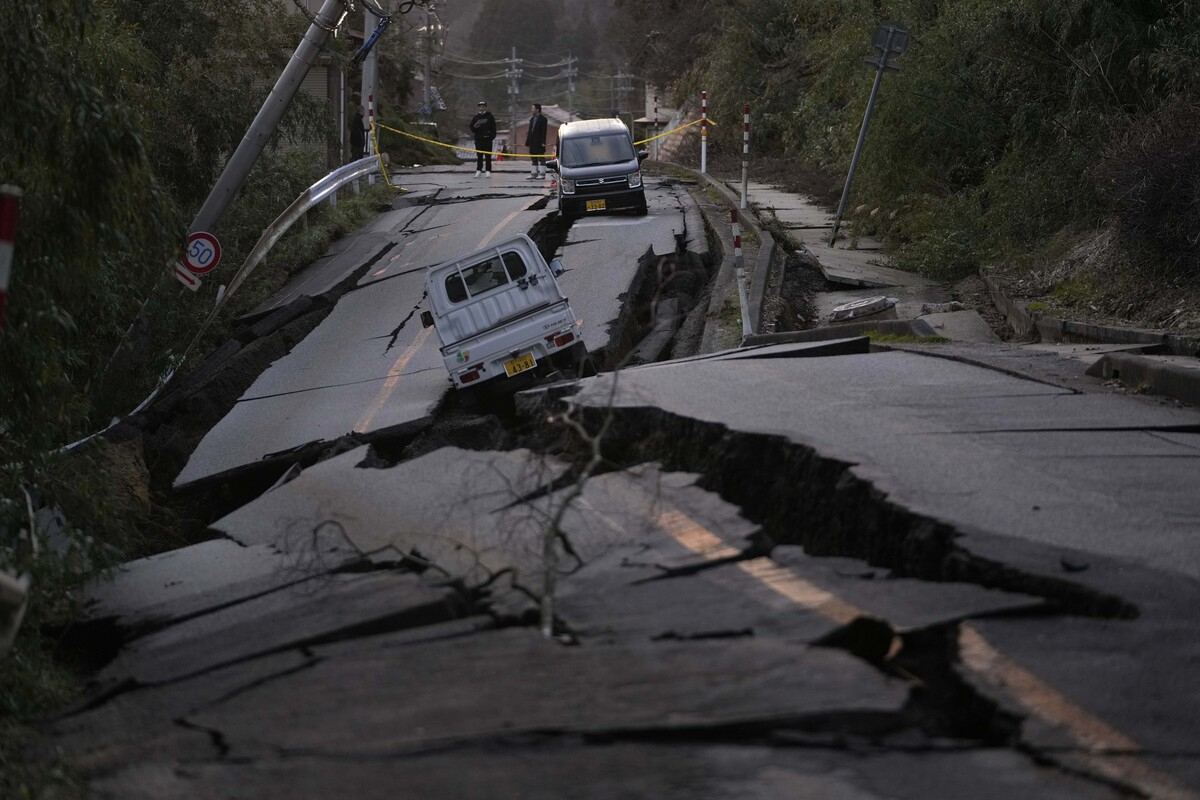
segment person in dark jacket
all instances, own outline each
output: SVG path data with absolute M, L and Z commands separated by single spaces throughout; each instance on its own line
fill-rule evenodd
M 363 118 L 363 108 L 359 106 L 352 117 L 349 124 L 350 160 L 352 161 L 360 159 L 366 155 L 366 130 Z
M 542 106 L 536 103 L 532 107 L 533 113 L 529 121 L 528 130 L 525 142 L 531 156 L 531 170 L 527 179 L 545 179 L 544 155 L 546 151 L 547 123 L 546 117 L 542 113 Z
M 486 101 L 481 100 L 478 104 L 478 112 L 472 119 L 469 127 L 474 137 L 476 154 L 477 167 L 475 177 L 483 176 L 490 177 L 491 172 L 492 152 L 493 142 L 497 133 L 495 117 L 488 111 Z

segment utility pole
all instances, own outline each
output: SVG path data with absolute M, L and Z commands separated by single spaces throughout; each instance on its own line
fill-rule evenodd
M 509 132 L 509 137 L 513 137 L 516 127 L 516 120 L 517 114 L 516 105 L 519 94 L 519 79 L 523 73 L 518 65 L 522 62 L 516 56 L 516 49 L 514 45 L 511 50 L 511 57 L 509 61 L 509 66 L 505 73 L 509 81 L 507 89 L 509 100 L 509 115 L 510 119 Z M 516 151 L 515 142 L 507 142 L 511 153 Z
M 430 7 L 425 6 L 425 83 L 421 87 L 421 120 L 427 122 L 433 112 L 433 98 L 430 91 L 430 82 L 433 71 L 433 16 L 430 12 Z
M 628 108 L 628 97 L 631 88 L 629 82 L 632 76 L 625 71 L 624 67 L 620 67 L 616 77 L 617 104 L 614 109 L 620 112 Z M 631 118 L 630 123 L 630 129 L 633 129 L 633 123 Z
M 376 110 L 375 101 L 377 76 L 378 52 L 377 48 L 372 48 L 362 63 L 361 97 L 366 109 L 368 131 L 367 136 L 366 149 L 367 155 L 375 154 L 375 142 L 374 129 Z M 375 28 L 377 18 L 364 5 L 363 29 L 364 43 L 368 36 L 368 31 Z M 368 174 L 368 184 L 375 184 L 375 174 Z
M 578 72 L 573 65 L 578 59 L 571 56 L 568 50 L 567 65 L 565 72 L 568 82 L 568 110 L 569 118 L 574 117 L 575 105 L 575 101 L 574 97 L 576 89 L 576 85 L 574 79 Z
M 218 224 L 279 122 L 309 70 L 317 61 L 322 47 L 340 19 L 344 0 L 325 0 L 312 23 L 241 142 L 229 159 L 221 175 L 195 217 L 189 229 L 189 233 L 213 230 Z

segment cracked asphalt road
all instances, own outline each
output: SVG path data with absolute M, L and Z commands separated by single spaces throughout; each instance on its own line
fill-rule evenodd
M 472 450 L 451 446 L 396 460 L 367 444 L 316 464 L 213 524 L 225 538 L 133 563 L 111 584 L 94 590 L 95 616 L 120 630 L 126 644 L 99 674 L 90 701 L 52 723 L 55 744 L 100 798 L 497 797 L 544 798 L 1099 798 L 1200 796 L 1198 514 L 1200 413 L 1135 398 L 1088 393 L 1082 373 L 1021 375 L 999 350 L 973 349 L 969 360 L 919 352 L 873 351 L 858 341 L 759 348 L 637 368 L 520 395 L 517 406 L 526 427 L 566 413 L 577 423 L 549 446 Z M 537 633 L 545 531 L 561 509 L 554 638 Z M 603 467 L 562 510 L 594 433 L 606 422 Z

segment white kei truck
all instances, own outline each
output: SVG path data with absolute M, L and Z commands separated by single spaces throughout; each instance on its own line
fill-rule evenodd
M 516 375 L 553 375 L 556 371 L 569 378 L 581 374 L 587 362 L 587 351 L 581 336 L 582 321 L 577 319 L 555 277 L 564 270 L 557 258 L 548 264 L 529 236 L 519 235 L 471 253 L 427 268 L 425 286 L 430 308 L 419 316 L 425 327 L 433 326 L 441 342 L 440 353 L 456 389 L 476 388 L 487 384 L 490 389 L 517 388 Z

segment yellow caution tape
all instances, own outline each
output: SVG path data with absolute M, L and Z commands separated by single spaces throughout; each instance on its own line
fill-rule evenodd
M 405 191 L 400 187 L 395 186 L 391 183 L 388 171 L 378 145 L 378 138 L 377 127 L 377 123 L 372 119 L 370 123 L 372 141 L 374 150 L 379 163 L 380 172 L 383 177 L 386 184 L 390 189 Z
M 660 138 L 673 134 L 686 128 L 703 122 L 707 122 L 715 127 L 716 123 L 710 118 L 706 119 L 698 119 L 675 128 L 656 135 L 652 137 L 635 142 L 635 146 L 648 143 Z
M 372 135 L 376 152 L 379 152 L 376 128 L 380 128 L 403 136 L 433 145 L 469 153 L 480 153 L 507 158 L 553 158 L 553 155 L 545 154 L 536 155 L 493 151 L 483 151 L 447 143 L 416 135 L 381 124 L 371 120 Z M 635 146 L 647 143 L 672 134 L 702 122 L 706 122 L 715 127 L 716 123 L 710 118 L 706 120 L 698 119 L 652 137 L 634 142 Z

